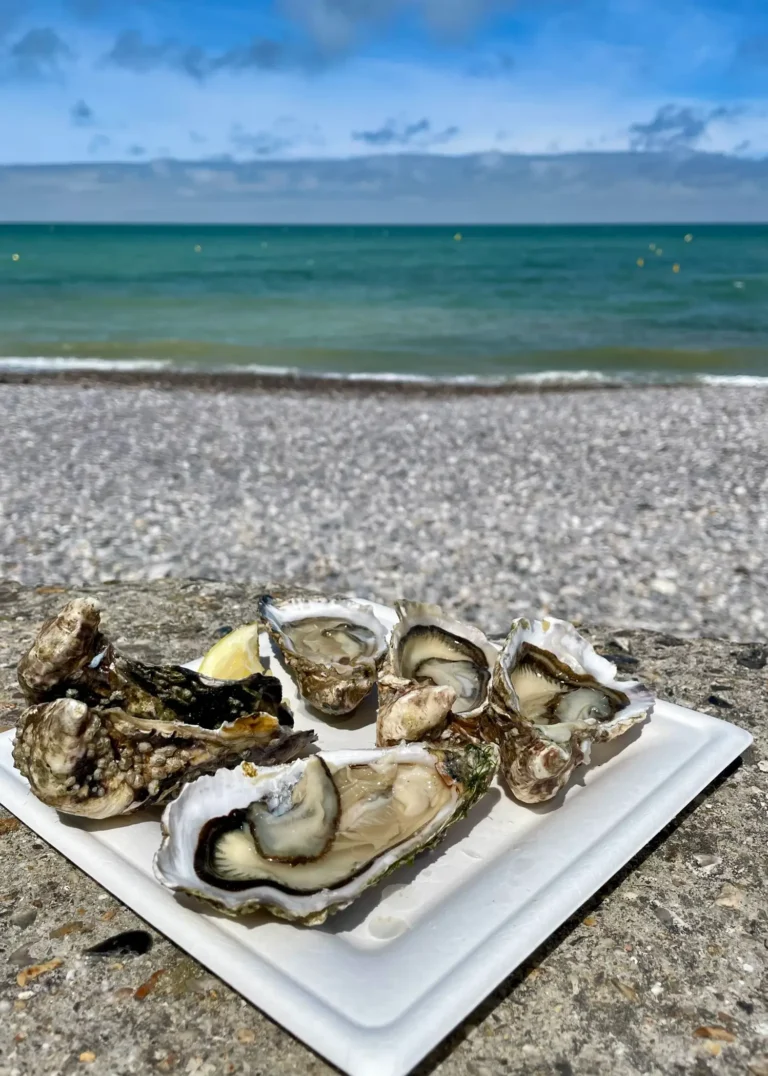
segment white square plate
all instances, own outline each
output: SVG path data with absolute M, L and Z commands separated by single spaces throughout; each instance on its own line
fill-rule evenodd
M 728 723 L 661 701 L 651 720 L 614 743 L 595 748 L 592 763 L 553 803 L 532 808 L 518 805 L 498 785 L 451 831 L 445 842 L 318 928 L 301 928 L 263 916 L 231 921 L 161 887 L 152 874 L 152 859 L 159 843 L 159 813 L 93 823 L 61 816 L 35 799 L 11 762 L 12 731 L 0 736 L 0 802 L 79 867 L 267 1014 L 352 1076 L 403 1076 L 541 943 L 752 742 L 749 733 Z M 315 727 L 322 749 L 373 746 L 375 710 L 368 702 L 347 722 L 322 723 L 310 720 L 264 635 L 262 647 L 294 708 L 297 728 Z M 381 619 L 393 624 L 393 611 L 375 605 Z

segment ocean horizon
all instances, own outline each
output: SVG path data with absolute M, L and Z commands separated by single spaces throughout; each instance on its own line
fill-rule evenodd
M 756 386 L 768 378 L 768 225 L 540 225 L 512 226 L 70 225 L 0 225 L 0 373 L 99 370 L 252 373 L 366 380 L 445 381 L 455 384 L 593 384 L 721 382 Z

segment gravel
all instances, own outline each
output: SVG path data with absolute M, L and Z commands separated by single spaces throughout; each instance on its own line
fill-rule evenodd
M 765 636 L 768 623 L 768 393 L 740 388 L 633 389 L 485 396 L 362 392 L 358 394 L 295 390 L 236 393 L 142 387 L 1 385 L 0 575 L 29 585 L 154 580 L 167 577 L 249 581 L 271 577 L 390 601 L 403 594 L 436 601 L 494 631 L 503 631 L 514 614 L 544 613 L 616 627 L 645 627 L 681 634 L 753 639 Z

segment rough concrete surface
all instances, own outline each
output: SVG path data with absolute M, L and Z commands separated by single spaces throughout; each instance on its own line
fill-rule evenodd
M 766 877 L 768 766 L 766 647 L 708 639 L 686 641 L 653 632 L 593 630 L 594 641 L 604 652 L 623 655 L 622 669 L 647 680 L 660 696 L 732 721 L 750 730 L 756 741 L 743 760 L 698 797 L 685 812 L 560 929 L 417 1068 L 419 1076 L 484 1076 L 499 1073 L 524 1076 L 768 1074 L 768 909 Z M 333 1069 L 153 930 L 154 947 L 145 955 L 95 961 L 82 957 L 82 949 L 123 930 L 150 928 L 6 812 L 0 812 L 0 1071 L 5 1076 L 86 1072 L 99 1076 L 165 1072 L 203 1076 L 329 1073 Z M 13 726 L 21 708 L 14 663 L 41 621 L 75 593 L 94 593 L 106 607 L 105 627 L 124 648 L 152 660 L 187 659 L 208 647 L 220 626 L 252 620 L 257 586 L 162 580 L 151 584 L 94 585 L 86 590 L 0 584 L 0 723 Z M 21 987 L 16 979 L 26 965 L 61 961 Z

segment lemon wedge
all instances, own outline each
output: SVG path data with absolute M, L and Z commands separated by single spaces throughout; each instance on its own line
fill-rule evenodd
M 214 679 L 231 680 L 240 680 L 257 673 L 264 673 L 265 669 L 259 658 L 259 624 L 253 623 L 239 627 L 223 637 L 206 653 L 198 670 L 200 674 Z

